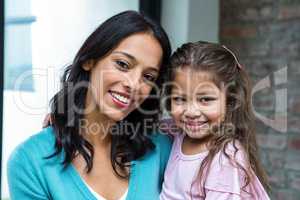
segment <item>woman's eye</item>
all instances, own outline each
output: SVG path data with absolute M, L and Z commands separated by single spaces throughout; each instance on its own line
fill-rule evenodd
M 115 61 L 118 66 L 121 70 L 125 71 L 129 69 L 129 64 L 128 63 L 123 61 L 118 60 L 116 61 Z
M 156 78 L 154 75 L 150 74 L 146 74 L 145 73 L 144 78 L 147 82 L 151 82 L 151 83 L 155 82 Z

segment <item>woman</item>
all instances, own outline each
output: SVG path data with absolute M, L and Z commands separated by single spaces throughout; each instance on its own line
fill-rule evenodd
M 18 146 L 12 154 L 8 163 L 8 180 L 11 199 L 129 199 L 158 199 L 164 170 L 170 152 L 170 142 L 167 137 L 159 134 L 148 134 L 154 131 L 155 127 L 149 127 L 144 123 L 150 121 L 154 126 L 157 113 L 156 109 L 159 101 L 158 93 L 163 81 L 161 76 L 166 68 L 170 53 L 170 44 L 167 36 L 162 28 L 149 19 L 134 11 L 126 11 L 110 18 L 97 28 L 87 39 L 78 52 L 73 62 L 67 69 L 63 77 L 63 88 L 52 98 L 51 109 L 52 126 L 45 129 Z

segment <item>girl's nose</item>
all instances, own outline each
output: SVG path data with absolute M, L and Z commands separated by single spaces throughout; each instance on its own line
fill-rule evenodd
M 193 104 L 192 102 L 191 104 L 189 104 L 187 105 L 185 110 L 184 113 L 185 117 L 193 119 L 194 118 L 200 117 L 202 114 L 202 113 L 198 106 L 194 105 Z

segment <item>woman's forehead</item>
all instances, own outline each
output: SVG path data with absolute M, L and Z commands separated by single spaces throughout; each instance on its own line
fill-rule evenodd
M 130 36 L 122 40 L 120 43 L 112 52 L 122 52 L 124 56 L 125 55 L 131 59 L 135 60 L 137 63 L 142 64 L 146 66 L 159 68 L 163 53 L 163 52 L 162 48 L 160 44 L 151 34 L 147 33 L 138 33 Z

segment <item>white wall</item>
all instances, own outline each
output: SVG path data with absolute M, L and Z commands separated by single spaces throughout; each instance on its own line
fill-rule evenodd
M 219 0 L 162 0 L 162 25 L 166 30 L 170 38 L 172 45 L 173 51 L 178 47 L 184 43 L 192 41 L 192 42 L 201 40 L 213 42 L 219 42 L 218 34 L 219 30 Z
M 187 0 L 163 0 L 162 3 L 162 14 L 161 19 L 162 25 L 165 29 L 170 39 L 172 47 L 172 49 L 174 49 L 178 47 L 183 43 L 184 43 L 189 40 L 188 39 L 188 29 L 189 13 L 188 15 L 189 9 L 189 1 Z

